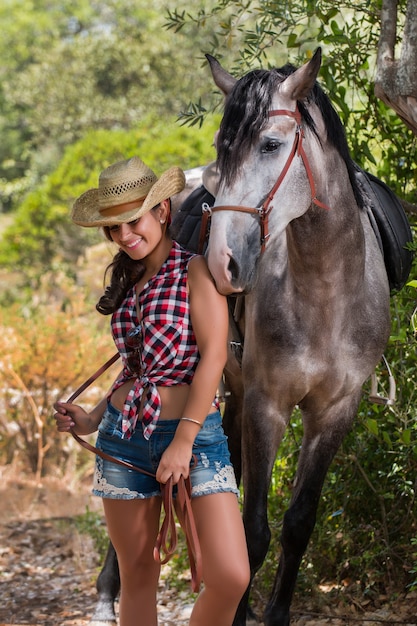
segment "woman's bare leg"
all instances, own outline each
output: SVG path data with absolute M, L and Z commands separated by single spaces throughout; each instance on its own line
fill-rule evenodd
M 231 626 L 239 603 L 249 583 L 250 572 L 245 535 L 241 515 L 236 496 L 231 493 L 218 493 L 205 496 L 201 496 L 193 499 L 192 503 L 202 554 L 204 588 L 198 597 L 189 622 L 190 626 Z
M 157 497 L 146 499 L 123 500 L 103 499 L 104 509 L 109 535 L 117 554 L 120 572 L 121 590 L 119 606 L 120 626 L 157 626 L 157 592 L 160 569 L 160 565 L 154 561 L 153 552 L 158 530 L 161 506 L 161 499 Z

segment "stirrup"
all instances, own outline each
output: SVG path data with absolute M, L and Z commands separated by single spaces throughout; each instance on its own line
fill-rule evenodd
M 391 406 L 395 404 L 396 398 L 396 384 L 390 368 L 388 362 L 383 354 L 382 358 L 388 373 L 389 379 L 389 392 L 388 397 L 384 397 L 378 393 L 378 384 L 379 380 L 375 372 L 375 370 L 371 376 L 371 389 L 370 394 L 368 398 L 369 401 L 375 404 L 387 406 Z

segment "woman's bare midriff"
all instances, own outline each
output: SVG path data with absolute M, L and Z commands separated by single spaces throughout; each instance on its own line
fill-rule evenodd
M 163 420 L 174 419 L 180 419 L 183 415 L 189 392 L 189 385 L 178 385 L 169 387 L 157 386 L 161 400 L 161 411 L 159 419 Z M 127 396 L 132 386 L 132 381 L 128 381 L 113 392 L 111 398 L 111 403 L 117 410 L 122 411 Z

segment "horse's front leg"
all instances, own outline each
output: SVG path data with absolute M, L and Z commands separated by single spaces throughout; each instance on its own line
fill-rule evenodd
M 104 564 L 96 582 L 96 586 L 98 594 L 98 598 L 94 614 L 90 622 L 90 626 L 116 626 L 116 617 L 114 607 L 114 603 L 120 590 L 120 581 L 119 570 L 116 552 L 110 540 Z
M 316 522 L 317 509 L 324 481 L 329 467 L 344 437 L 350 429 L 357 411 L 360 396 L 360 392 L 349 398 L 345 398 L 328 410 L 316 415 L 304 413 L 304 433 L 294 488 L 289 507 L 284 516 L 281 538 L 282 551 L 273 589 L 264 616 L 264 626 L 290 626 L 290 609 L 300 565 Z
M 245 389 L 245 395 L 242 422 L 242 455 L 244 496 L 243 517 L 245 528 L 251 572 L 251 582 L 263 563 L 269 547 L 271 534 L 268 522 L 268 495 L 270 482 L 277 451 L 285 430 L 287 418 L 277 415 L 277 411 L 270 399 L 260 394 L 258 389 L 251 390 Z M 244 626 L 248 615 L 250 611 L 249 606 L 250 584 L 239 606 L 233 626 Z

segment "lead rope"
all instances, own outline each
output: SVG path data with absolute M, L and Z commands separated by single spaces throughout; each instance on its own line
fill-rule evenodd
M 191 485 L 190 476 L 185 479 L 182 475 L 177 485 L 177 497 L 179 509 L 177 515 L 181 526 L 185 535 L 191 573 L 191 586 L 194 593 L 199 591 L 202 579 L 202 556 L 191 504 Z M 157 537 L 154 549 L 154 558 L 156 562 L 163 564 L 167 563 L 175 552 L 178 540 L 174 510 L 172 477 L 170 477 L 166 484 L 160 484 L 164 513 L 164 518 Z M 82 447 L 104 459 L 155 478 L 155 475 L 143 469 L 128 462 L 109 455 L 101 450 L 90 444 L 76 434 L 71 427 L 70 433 L 73 437 Z M 116 353 L 105 363 L 68 398 L 67 403 L 71 403 L 90 385 L 119 359 L 120 353 Z

